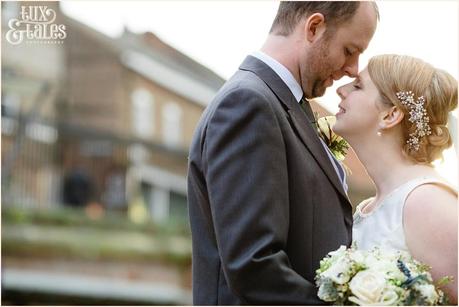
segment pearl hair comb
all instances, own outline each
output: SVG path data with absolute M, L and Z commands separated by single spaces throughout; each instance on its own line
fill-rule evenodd
M 416 129 L 413 133 L 410 133 L 409 138 L 406 142 L 412 150 L 417 151 L 419 150 L 420 140 L 424 137 L 431 134 L 431 129 L 429 125 L 429 118 L 426 111 L 425 106 L 425 100 L 423 96 L 419 96 L 415 101 L 413 91 L 401 91 L 396 93 L 397 97 L 402 104 L 406 106 L 409 111 L 410 116 L 409 121 L 415 125 Z

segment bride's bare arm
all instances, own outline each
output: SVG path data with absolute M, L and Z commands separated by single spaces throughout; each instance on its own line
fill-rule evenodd
M 452 276 L 455 280 L 443 288 L 448 295 L 452 303 L 456 304 L 458 295 L 458 285 L 457 281 L 458 273 L 458 225 L 457 194 L 453 194 L 450 190 L 435 184 L 425 184 L 415 189 L 408 197 L 405 204 L 403 220 L 406 242 L 412 256 L 416 259 L 432 267 L 431 273 L 435 282 L 444 276 Z

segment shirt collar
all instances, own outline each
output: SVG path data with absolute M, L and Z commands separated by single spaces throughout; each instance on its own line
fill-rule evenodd
M 262 61 L 270 67 L 283 81 L 288 87 L 294 96 L 297 101 L 300 102 L 303 96 L 303 92 L 301 87 L 292 74 L 286 67 L 270 56 L 266 54 L 261 51 L 256 51 L 251 55 Z

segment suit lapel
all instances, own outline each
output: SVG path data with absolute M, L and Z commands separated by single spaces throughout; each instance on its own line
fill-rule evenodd
M 294 110 L 290 109 L 288 112 L 291 118 L 292 123 L 299 136 L 303 143 L 308 149 L 311 153 L 331 182 L 342 195 L 347 199 L 348 199 L 337 173 L 333 167 L 329 158 L 327 154 L 314 129 L 307 119 L 304 113 L 299 113 L 298 110 Z
M 339 179 L 317 134 L 314 128 L 309 121 L 306 115 L 301 109 L 301 107 L 287 86 L 282 80 L 268 65 L 254 57 L 248 56 L 241 65 L 240 69 L 254 72 L 257 75 L 266 83 L 286 108 L 291 120 L 293 126 L 300 138 L 302 142 L 312 155 L 331 182 L 349 203 L 349 200 Z

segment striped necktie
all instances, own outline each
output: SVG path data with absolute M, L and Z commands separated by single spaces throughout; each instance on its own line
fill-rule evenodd
M 300 102 L 300 105 L 302 109 L 308 118 L 311 124 L 315 125 L 314 126 L 315 128 L 316 120 L 310 105 L 309 101 L 305 100 L 307 99 L 303 97 Z

